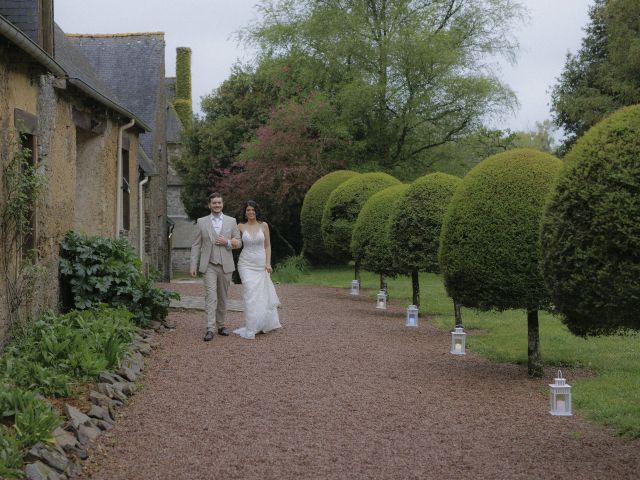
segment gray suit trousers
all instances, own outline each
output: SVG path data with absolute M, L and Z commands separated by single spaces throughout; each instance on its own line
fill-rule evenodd
M 217 264 L 216 265 L 209 263 L 204 278 L 204 283 L 206 291 L 205 296 L 205 301 L 207 317 L 207 331 L 214 331 L 225 326 L 225 322 L 227 302 L 227 293 L 231 281 L 232 273 L 225 273 L 222 266 Z

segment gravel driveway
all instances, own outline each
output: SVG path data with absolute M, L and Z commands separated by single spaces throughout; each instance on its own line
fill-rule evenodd
M 85 469 L 85 476 L 97 479 L 534 479 L 601 479 L 638 478 L 640 470 L 640 442 L 621 439 L 605 429 L 588 423 L 578 415 L 554 418 L 548 414 L 547 386 L 555 375 L 550 370 L 544 379 L 529 380 L 525 367 L 491 363 L 471 353 L 461 357 L 449 354 L 449 334 L 436 329 L 423 320 L 419 329 L 404 328 L 403 306 L 392 303 L 388 312 L 375 311 L 371 299 L 350 296 L 346 289 L 286 285 L 277 287 L 282 302 L 281 317 L 282 329 L 251 341 L 235 336 L 204 342 L 204 312 L 172 312 L 177 329 L 161 336 L 161 346 L 148 358 L 143 388 L 119 414 L 114 429 L 100 438 Z M 185 295 L 202 295 L 202 285 L 174 284 L 170 287 Z M 230 312 L 227 323 L 232 329 L 242 325 L 242 313 Z M 231 298 L 240 298 L 240 286 L 232 286 Z

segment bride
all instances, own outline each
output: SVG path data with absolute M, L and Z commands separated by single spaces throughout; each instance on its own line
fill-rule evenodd
M 255 201 L 250 200 L 245 203 L 245 215 L 246 223 L 237 225 L 242 233 L 243 249 L 238 260 L 238 271 L 242 282 L 245 318 L 245 326 L 233 332 L 247 339 L 253 339 L 257 333 L 264 333 L 281 327 L 279 320 L 277 309 L 280 303 L 270 276 L 272 269 L 270 264 L 271 252 L 269 228 L 266 222 L 259 221 L 257 218 L 259 214 L 258 206 Z

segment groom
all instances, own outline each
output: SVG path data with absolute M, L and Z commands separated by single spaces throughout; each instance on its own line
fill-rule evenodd
M 206 292 L 205 298 L 207 317 L 207 331 L 203 341 L 212 341 L 216 330 L 220 336 L 228 336 L 229 332 L 225 327 L 225 319 L 228 288 L 235 268 L 232 253 L 232 249 L 240 248 L 242 244 L 240 233 L 235 218 L 222 214 L 223 204 L 222 194 L 215 192 L 208 196 L 208 205 L 212 214 L 197 219 L 197 232 L 191 248 L 190 271 L 192 277 L 196 277 L 198 271 L 204 274 L 204 281 Z M 199 261 L 199 268 L 196 270 Z

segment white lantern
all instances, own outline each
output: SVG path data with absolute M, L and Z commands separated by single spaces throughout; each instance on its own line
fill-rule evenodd
M 377 293 L 376 308 L 379 309 L 386 309 L 387 297 L 387 296 L 384 290 L 380 290 L 378 294 Z
M 566 379 L 562 377 L 562 372 L 558 370 L 558 377 L 554 379 L 554 384 L 549 384 L 550 388 L 550 414 L 557 416 L 572 416 L 571 391 L 571 386 L 566 383 Z
M 418 327 L 418 307 L 415 305 L 409 305 L 407 309 L 406 320 L 405 326 L 410 327 Z
M 359 281 L 357 280 L 352 280 L 351 285 L 351 292 L 350 290 L 351 295 L 358 296 L 359 294 Z
M 451 349 L 450 353 L 458 355 L 465 355 L 465 350 L 466 334 L 461 326 L 459 327 L 455 327 L 454 331 L 451 332 Z

